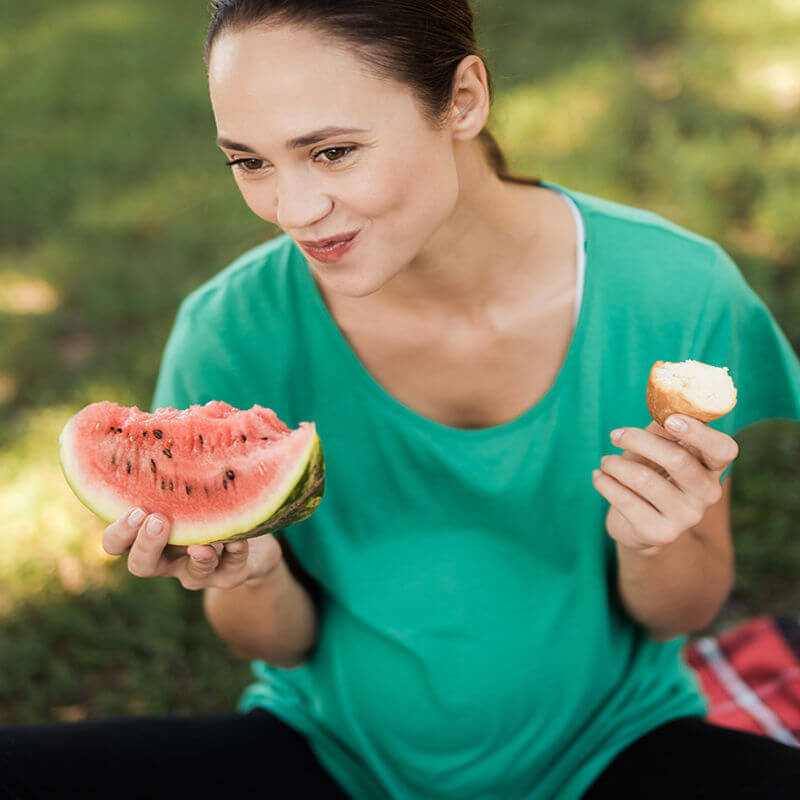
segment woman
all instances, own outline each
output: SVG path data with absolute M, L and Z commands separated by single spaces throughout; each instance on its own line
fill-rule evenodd
M 122 518 L 107 528 L 103 544 L 138 576 L 173 575 L 188 589 L 203 589 L 209 623 L 239 654 L 252 658 L 256 682 L 243 693 L 237 714 L 189 719 L 110 720 L 72 725 L 13 729 L 3 742 L 12 786 L 92 790 L 115 772 L 114 796 L 138 796 L 148 785 L 203 794 L 251 789 L 295 796 L 377 798 L 555 798 L 795 796 L 800 756 L 793 746 L 707 723 L 707 703 L 679 652 L 687 633 L 711 622 L 733 584 L 733 553 L 727 522 L 729 469 L 739 450 L 732 434 L 761 418 L 800 418 L 800 363 L 773 318 L 720 246 L 652 214 L 541 181 L 508 176 L 502 154 L 486 128 L 493 88 L 475 41 L 467 0 L 409 4 L 390 0 L 220 0 L 205 42 L 209 87 L 221 147 L 247 205 L 284 233 L 248 251 L 182 302 L 161 366 L 152 408 L 224 400 L 240 408 L 268 404 L 290 425 L 314 419 L 326 452 L 326 497 L 314 516 L 282 533 L 223 546 L 164 547 L 168 526 L 150 536 L 140 519 Z M 650 366 L 657 359 L 728 365 L 739 388 L 739 403 L 713 427 L 687 418 L 685 431 L 672 433 L 649 420 L 643 393 Z M 29 769 L 46 763 L 57 767 L 34 777 Z

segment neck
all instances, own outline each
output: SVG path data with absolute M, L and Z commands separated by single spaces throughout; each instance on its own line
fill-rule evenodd
M 430 239 L 412 262 L 379 291 L 383 301 L 424 315 L 474 317 L 482 316 L 490 306 L 506 304 L 519 294 L 521 281 L 531 281 L 532 265 L 543 260 L 539 254 L 542 237 L 542 191 L 534 187 L 501 181 L 488 165 L 477 141 L 463 146 L 456 154 L 459 173 L 459 197 L 452 214 Z

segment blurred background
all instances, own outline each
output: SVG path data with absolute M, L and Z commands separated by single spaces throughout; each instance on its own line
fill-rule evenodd
M 3 4 L 0 44 L 0 93 L 5 121 L 0 130 L 0 522 L 0 724 L 64 721 L 120 715 L 230 711 L 250 676 L 248 662 L 233 657 L 204 621 L 201 592 L 188 592 L 173 578 L 138 579 L 128 574 L 125 558 L 110 557 L 100 547 L 104 525 L 77 501 L 61 475 L 57 454 L 57 437 L 69 415 L 101 398 L 148 410 L 162 350 L 181 299 L 243 252 L 279 232 L 248 210 L 214 142 L 216 134 L 202 61 L 202 44 L 209 19 L 207 3 L 151 0 L 30 0 Z M 796 348 L 800 350 L 800 49 L 800 0 L 559 0 L 478 0 L 472 5 L 497 91 L 490 127 L 505 150 L 513 172 L 540 176 L 573 189 L 654 211 L 724 246 Z M 799 614 L 800 431 L 792 422 L 761 422 L 737 435 L 741 452 L 732 480 L 732 527 L 737 555 L 737 584 L 729 602 L 707 633 L 716 633 L 757 614 Z

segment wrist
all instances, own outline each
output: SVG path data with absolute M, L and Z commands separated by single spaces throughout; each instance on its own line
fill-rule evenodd
M 280 573 L 286 569 L 285 561 L 282 557 L 275 565 L 265 572 L 253 575 L 244 581 L 242 585 L 252 588 L 261 588 L 265 586 L 270 585 L 280 578 Z
M 641 557 L 647 559 L 655 557 L 661 554 L 664 550 L 666 546 L 650 546 L 643 548 L 634 548 L 623 545 L 617 542 L 617 547 L 618 553 L 623 553 Z

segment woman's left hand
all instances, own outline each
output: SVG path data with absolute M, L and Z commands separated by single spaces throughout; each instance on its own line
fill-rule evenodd
M 719 501 L 723 493 L 719 479 L 726 467 L 739 456 L 739 447 L 734 439 L 693 418 L 682 415 L 671 415 L 687 424 L 683 432 L 674 432 L 653 421 L 646 429 L 623 428 L 620 438 L 611 441 L 617 446 L 627 448 L 621 455 L 613 454 L 602 458 L 600 474 L 593 478 L 593 485 L 611 504 L 606 520 L 606 528 L 610 536 L 621 545 L 645 555 L 655 555 L 701 521 L 709 507 Z

